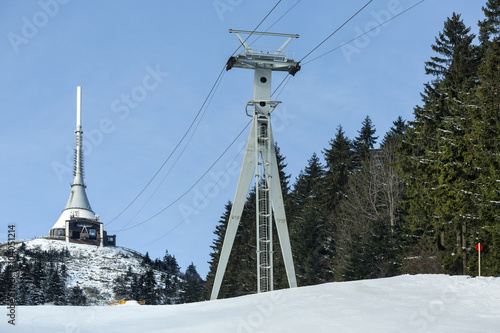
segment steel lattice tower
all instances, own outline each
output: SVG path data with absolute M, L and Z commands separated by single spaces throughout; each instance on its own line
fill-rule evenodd
M 241 171 L 220 255 L 212 292 L 211 299 L 217 299 L 243 209 L 252 181 L 252 176 L 255 175 L 256 193 L 257 275 L 257 293 L 273 290 L 273 258 L 272 229 L 273 214 L 284 261 L 287 276 L 290 288 L 297 285 L 283 200 L 270 118 L 272 112 L 280 102 L 271 100 L 271 81 L 272 71 L 286 71 L 293 75 L 300 69 L 299 64 L 287 57 L 284 49 L 291 40 L 300 36 L 298 35 L 244 31 L 236 30 L 229 30 L 230 34 L 234 32 L 244 47 L 243 53 L 229 59 L 227 65 L 226 70 L 236 67 L 254 70 L 254 98 L 247 103 L 245 110 L 248 116 L 253 118 Z M 274 51 L 251 48 L 239 34 L 247 34 L 288 37 L 280 48 Z M 249 112 L 253 107 L 253 113 Z

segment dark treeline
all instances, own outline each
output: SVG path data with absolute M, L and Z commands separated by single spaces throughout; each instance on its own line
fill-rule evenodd
M 175 257 L 166 251 L 165 256 L 161 259 L 151 260 L 147 252 L 142 260 L 141 265 L 146 271 L 141 274 L 134 273 L 130 266 L 127 273 L 117 277 L 114 282 L 114 292 L 117 299 L 133 300 L 145 300 L 147 304 L 153 305 L 176 304 L 196 302 L 200 300 L 204 286 L 204 282 L 198 273 L 194 264 L 190 264 L 187 268 L 185 273 L 182 273 Z
M 485 18 L 479 22 L 479 36 L 475 36 L 456 12 L 447 19 L 431 47 L 435 54 L 424 66 L 431 80 L 423 86 L 422 105 L 414 107 L 414 120 L 407 122 L 400 117 L 394 121 L 391 130 L 380 139 L 376 134 L 375 127 L 368 115 L 364 120 L 356 138 L 349 139 L 340 125 L 331 140 L 320 156 L 313 154 L 305 167 L 291 185 L 284 157 L 277 151 L 282 190 L 285 203 L 295 267 L 299 286 L 330 282 L 383 277 L 406 273 L 437 273 L 477 275 L 478 267 L 475 243 L 484 243 L 481 266 L 482 275 L 500 275 L 500 15 L 500 0 L 489 0 L 483 8 Z M 255 218 L 255 189 L 248 196 L 219 297 L 232 297 L 256 292 Z M 229 201 L 216 227 L 204 297 L 209 298 L 231 206 Z M 275 238 L 275 289 L 287 287 L 279 244 Z

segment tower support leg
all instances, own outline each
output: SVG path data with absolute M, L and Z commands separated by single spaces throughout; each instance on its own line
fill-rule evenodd
M 254 74 L 254 99 L 252 103 L 254 107 L 253 118 L 242 167 L 220 255 L 211 295 L 212 300 L 218 297 L 222 281 L 227 265 L 249 189 L 252 181 L 252 177 L 255 172 L 256 200 L 256 234 L 257 292 L 264 292 L 273 290 L 273 254 L 272 219 L 273 213 L 284 260 L 289 287 L 297 286 L 287 225 L 274 143 L 271 129 L 270 114 L 278 102 L 271 101 L 271 79 L 272 69 L 266 66 L 262 67 L 256 66 Z
M 254 156 L 255 152 L 255 121 L 253 119 L 247 145 L 235 195 L 232 206 L 220 255 L 211 295 L 211 300 L 216 299 L 218 295 L 222 281 L 227 265 L 229 257 L 240 221 L 245 201 L 251 184 L 255 166 L 255 160 Z

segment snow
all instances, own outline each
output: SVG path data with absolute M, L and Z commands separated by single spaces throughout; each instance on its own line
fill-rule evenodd
M 66 247 L 70 254 L 66 261 L 66 265 L 68 276 L 67 286 L 70 288 L 74 286 L 78 286 L 86 292 L 90 302 L 96 303 L 100 305 L 106 305 L 111 301 L 116 300 L 113 290 L 113 281 L 119 276 L 123 276 L 131 266 L 132 271 L 141 274 L 145 272 L 145 268 L 141 266 L 142 259 L 138 254 L 119 247 L 100 247 L 81 244 L 69 243 L 57 240 L 39 239 L 35 239 L 26 242 L 27 249 L 38 249 L 42 251 L 51 251 L 49 250 L 63 251 Z M 160 280 L 159 272 L 154 276 Z
M 119 304 L 115 306 L 140 306 L 140 305 L 137 301 L 133 300 L 128 300 L 130 301 L 127 301 L 123 304 Z
M 35 307 L 21 306 L 16 308 L 16 326 L 9 325 L 5 317 L 0 323 L 0 332 L 35 332 L 40 333 L 75 332 L 201 332 L 205 333 L 218 332 L 244 333 L 257 332 L 317 333 L 324 332 L 334 333 L 365 332 L 401 333 L 408 332 L 450 332 L 459 333 L 472 332 L 491 333 L 500 331 L 500 278 L 435 275 L 406 275 L 382 279 L 332 283 L 314 286 L 282 290 L 230 299 L 178 305 L 148 306 L 105 306 L 71 307 L 43 306 Z

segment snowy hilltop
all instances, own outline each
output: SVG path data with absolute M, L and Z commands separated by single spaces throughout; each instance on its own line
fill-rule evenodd
M 16 256 L 14 273 L 9 272 L 10 267 L 7 263 L 7 247 L 0 248 L 0 293 L 5 293 L 6 288 L 14 286 L 17 305 L 41 305 L 45 304 L 62 305 L 106 305 L 113 301 L 125 299 L 145 300 L 147 304 L 165 304 L 182 303 L 198 300 L 204 283 L 191 265 L 185 273 L 181 273 L 174 256 L 166 253 L 164 259 L 152 261 L 147 254 L 143 255 L 133 250 L 117 247 L 101 247 L 44 239 L 35 239 L 16 245 L 14 252 Z M 198 283 L 191 283 L 193 278 Z M 193 286 L 198 289 L 193 291 Z M 6 297 L 2 297 L 3 303 Z

